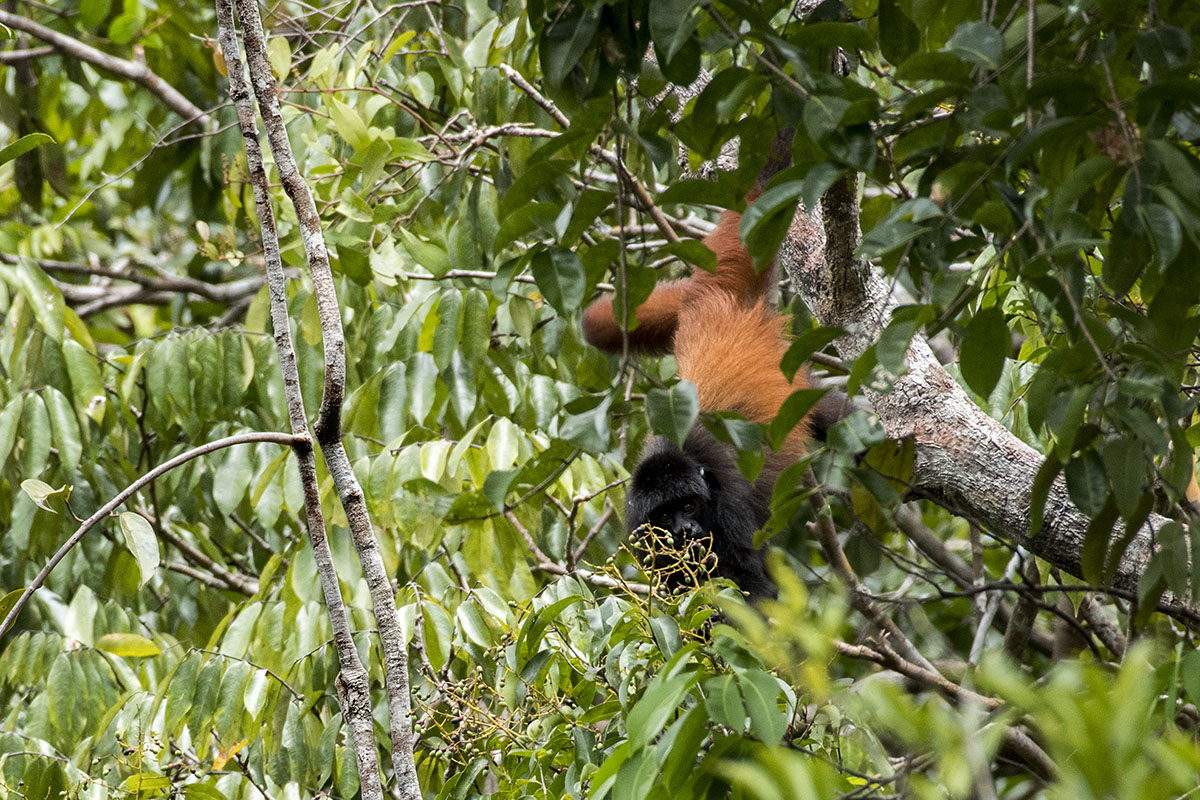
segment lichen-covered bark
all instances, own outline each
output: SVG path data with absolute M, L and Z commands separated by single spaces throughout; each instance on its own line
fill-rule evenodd
M 974 404 L 938 362 L 923 337 L 917 335 L 907 351 L 908 371 L 886 391 L 863 388 L 890 438 L 912 437 L 917 447 L 911 490 L 982 526 L 994 534 L 1023 547 L 1069 574 L 1082 578 L 1081 557 L 1085 531 L 1090 520 L 1071 503 L 1061 477 L 1052 484 L 1044 509 L 1042 530 L 1030 536 L 1032 484 L 1044 459 Z M 847 333 L 834 344 L 845 359 L 857 358 L 874 342 L 887 323 L 894 304 L 883 276 L 854 254 L 859 237 L 856 189 L 851 178 L 836 182 L 823 199 L 825 245 L 818 255 L 813 244 L 812 220 L 799 213 L 780 254 L 780 262 L 821 325 L 842 327 Z M 1131 542 L 1117 569 L 1112 588 L 1133 597 L 1151 551 L 1152 531 L 1167 522 L 1154 514 Z M 1192 625 L 1200 625 L 1200 608 L 1168 595 L 1160 601 L 1160 609 Z

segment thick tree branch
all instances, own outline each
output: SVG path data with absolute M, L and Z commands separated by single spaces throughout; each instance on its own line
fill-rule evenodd
M 1090 520 L 1070 502 L 1063 479 L 1055 480 L 1045 504 L 1043 528 L 1035 535 L 1030 534 L 1032 487 L 1043 457 L 976 406 L 937 361 L 923 337 L 914 337 L 907 353 L 908 374 L 898 378 L 888 390 L 863 389 L 891 438 L 912 437 L 917 447 L 911 491 L 986 527 L 991 532 L 1023 547 L 1069 574 L 1082 578 L 1081 557 L 1085 532 Z M 858 358 L 876 339 L 889 319 L 894 302 L 884 277 L 855 255 L 859 235 L 855 180 L 846 177 L 832 186 L 823 200 L 826 241 L 823 259 L 804 258 L 804 221 L 795 224 L 780 252 L 780 261 L 821 325 L 841 327 L 848 332 L 835 343 L 843 358 Z M 1113 583 L 1115 589 L 1136 594 L 1138 581 L 1150 556 L 1152 532 L 1168 521 L 1153 514 L 1122 556 Z M 1160 600 L 1159 608 L 1194 627 L 1200 625 L 1200 611 L 1169 595 Z
M 407 652 L 391 584 L 372 526 L 364 496 L 341 439 L 342 406 L 345 394 L 345 342 L 337 296 L 318 210 L 295 159 L 281 113 L 275 82 L 267 56 L 267 44 L 256 0 L 237 0 L 238 17 L 241 24 L 251 82 L 282 185 L 295 210 L 316 298 L 323 339 L 325 375 L 321 405 L 313 430 L 343 507 L 369 591 L 383 651 L 394 772 L 398 794 L 406 800 L 419 800 L 421 793 L 415 765 Z
M 303 436 L 307 447 L 295 447 L 304 495 L 307 527 L 330 620 L 339 667 L 336 683 L 339 704 L 351 734 L 362 796 L 368 800 L 383 800 L 383 790 L 375 743 L 368 674 L 360 658 L 352 637 L 322 513 L 315 454 L 308 436 L 308 427 L 294 347 L 291 339 L 286 284 L 252 99 L 244 74 L 234 25 L 232 0 L 217 0 L 218 31 L 224 52 L 230 85 L 230 94 L 238 113 L 262 235 L 271 300 L 271 316 L 291 428 L 295 436 Z
M 47 43 L 65 55 L 76 58 L 138 84 L 157 96 L 170 108 L 186 121 L 205 131 L 212 130 L 214 120 L 204 111 L 192 103 L 181 93 L 142 63 L 119 58 L 103 52 L 66 35 L 26 18 L 4 10 L 0 10 L 0 23 L 28 34 Z

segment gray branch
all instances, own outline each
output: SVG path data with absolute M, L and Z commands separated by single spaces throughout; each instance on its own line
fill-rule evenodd
M 217 0 L 218 33 L 225 56 L 231 96 L 237 110 L 247 156 L 266 260 L 274 336 L 279 357 L 291 429 L 304 443 L 295 447 L 304 494 L 307 525 L 324 597 L 330 617 L 334 643 L 339 660 L 339 671 L 336 681 L 337 692 L 344 719 L 349 727 L 360 778 L 361 795 L 367 800 L 383 800 L 383 790 L 374 738 L 373 721 L 369 699 L 369 676 L 357 652 L 343 600 L 322 514 L 314 451 L 308 434 L 307 421 L 288 316 L 286 284 L 252 99 L 244 74 L 234 25 L 232 0 Z
M 319 412 L 313 430 L 342 504 L 370 593 L 383 653 L 389 713 L 393 763 L 397 791 L 404 800 L 420 800 L 421 792 L 416 773 L 407 654 L 390 582 L 369 517 L 364 496 L 341 439 L 341 416 L 345 390 L 345 343 L 337 296 L 316 205 L 294 157 L 282 117 L 275 82 L 267 56 L 267 44 L 256 0 L 237 0 L 237 10 L 242 29 L 251 82 L 282 185 L 295 210 L 314 288 L 322 332 L 325 364 L 324 387 Z M 370 699 L 364 695 L 353 697 L 365 703 Z
M 4 10 L 0 10 L 0 24 L 16 29 L 47 43 L 65 55 L 73 57 L 138 84 L 159 97 L 164 103 L 186 121 L 207 132 L 213 128 L 213 120 L 208 114 L 188 100 L 185 96 L 142 63 L 112 56 L 66 35 L 26 18 Z
M 1071 503 L 1062 477 L 1054 481 L 1045 504 L 1042 530 L 1030 535 L 1032 485 L 1044 458 L 973 403 L 939 363 L 923 337 L 917 335 L 907 351 L 908 372 L 885 391 L 863 388 L 890 438 L 912 437 L 917 447 L 911 491 L 983 526 L 994 534 L 1026 549 L 1073 576 L 1082 577 L 1081 557 L 1085 533 L 1090 520 Z M 809 219 L 799 214 L 780 253 L 780 261 L 821 325 L 842 327 L 847 333 L 834 344 L 844 359 L 857 358 L 874 342 L 887 323 L 895 302 L 882 275 L 855 255 L 859 234 L 855 180 L 847 178 L 835 183 L 822 200 L 826 243 L 820 257 L 811 257 Z M 1112 586 L 1118 593 L 1136 597 L 1138 582 L 1152 551 L 1152 533 L 1168 521 L 1153 514 L 1122 556 Z M 1166 594 L 1158 608 L 1192 626 L 1200 625 L 1200 608 Z

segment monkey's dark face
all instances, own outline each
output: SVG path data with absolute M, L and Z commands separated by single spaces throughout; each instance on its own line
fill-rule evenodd
M 752 597 L 773 596 L 775 589 L 766 574 L 763 553 L 754 547 L 753 536 L 769 516 L 768 494 L 759 491 L 739 473 L 730 446 L 719 443 L 699 425 L 688 436 L 682 449 L 659 436 L 649 440 L 633 476 L 627 496 L 626 525 L 638 548 L 651 558 L 652 569 L 670 588 L 687 584 L 707 573 L 729 578 Z
M 646 455 L 635 471 L 629 493 L 626 518 L 628 529 L 632 532 L 648 524 L 670 531 L 676 547 L 683 547 L 688 541 L 709 535 L 710 530 L 706 513 L 711 502 L 713 488 L 703 465 L 672 445 L 664 445 Z

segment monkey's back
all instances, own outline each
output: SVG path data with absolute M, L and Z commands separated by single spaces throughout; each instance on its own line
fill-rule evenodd
M 779 366 L 789 344 L 783 334 L 786 318 L 760 298 L 751 304 L 741 303 L 733 294 L 706 287 L 690 294 L 680 309 L 674 345 L 679 375 L 697 386 L 701 411 L 732 410 L 753 421 L 766 424 L 773 420 L 792 391 L 807 387 L 807 382 L 802 372 L 797 373 L 792 381 L 787 380 Z M 802 454 L 808 436 L 807 425 L 801 422 L 789 436 L 782 449 L 796 459 Z

